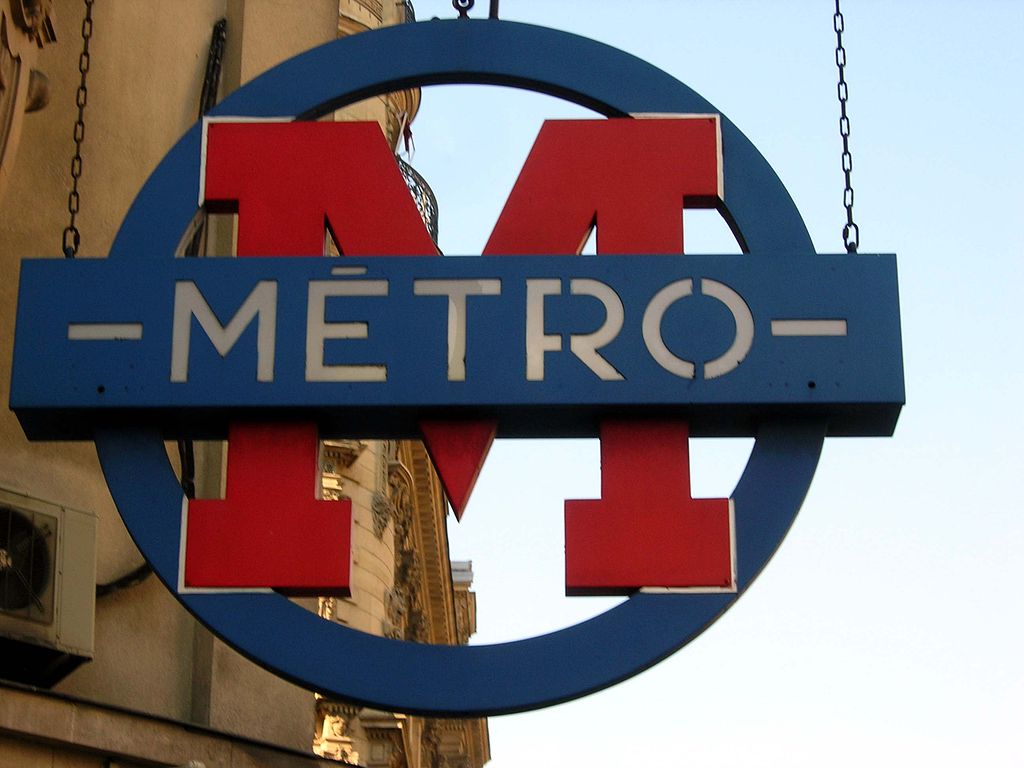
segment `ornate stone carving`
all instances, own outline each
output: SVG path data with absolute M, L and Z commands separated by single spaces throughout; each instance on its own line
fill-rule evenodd
M 385 593 L 385 608 L 386 616 L 383 628 L 384 636 L 393 639 L 404 639 L 408 615 L 406 590 L 401 586 L 397 584 Z
M 326 500 L 341 500 L 350 498 L 347 494 L 345 488 L 346 477 L 343 473 L 352 466 L 367 447 L 367 442 L 356 440 L 326 440 L 321 443 L 319 463 L 320 461 L 322 497 Z
M 407 762 L 402 727 L 404 716 L 385 713 L 374 713 L 366 712 L 360 720 L 370 744 L 370 753 L 365 764 L 371 768 L 407 768 Z
M 476 721 L 437 719 L 430 718 L 424 721 L 423 732 L 423 765 L 432 768 L 472 768 L 473 762 L 467 747 L 467 726 Z
M 388 490 L 391 502 L 394 508 L 396 519 L 408 524 L 412 520 L 413 510 L 413 479 L 407 468 L 399 461 L 393 460 L 388 463 Z
M 335 620 L 337 614 L 336 611 L 336 598 L 332 597 L 319 597 L 318 614 L 321 618 L 332 621 Z
M 378 540 L 382 539 L 388 524 L 395 515 L 395 505 L 387 495 L 377 490 L 373 496 L 371 506 L 374 533 Z
M 354 764 L 358 763 L 360 759 L 359 753 L 353 748 L 353 741 L 349 733 L 349 725 L 356 717 L 359 710 L 353 706 L 318 698 L 317 703 L 317 727 L 313 744 L 313 752 L 322 757 Z
M 407 586 L 411 583 L 417 582 L 420 575 L 419 556 L 413 549 L 403 548 L 396 552 L 396 574 L 395 578 L 397 583 Z
M 430 641 L 429 627 L 429 622 L 418 601 L 410 608 L 406 631 L 406 639 L 415 642 L 426 643 Z
M 25 112 L 42 108 L 48 100 L 48 85 L 45 75 L 32 69 L 39 48 L 56 41 L 51 15 L 51 0 L 0 0 L 0 196 L 2 196 L 18 145 Z
M 345 492 L 344 483 L 338 479 L 324 475 L 322 479 L 322 497 L 324 500 L 333 501 L 345 500 L 350 498 Z
M 394 525 L 394 587 L 389 593 L 386 608 L 388 613 L 385 630 L 391 636 L 419 642 L 429 642 L 429 625 L 424 610 L 421 581 L 422 571 L 421 556 L 416 547 L 414 520 L 413 478 L 407 467 L 394 457 L 388 464 L 388 484 L 391 514 Z
M 471 609 L 470 601 L 475 599 L 475 595 L 467 591 L 468 592 L 456 592 L 455 598 L 457 640 L 458 644 L 463 645 L 468 643 L 470 637 L 475 631 L 475 619 L 473 615 L 476 611 Z
M 339 473 L 343 470 L 351 467 L 368 446 L 367 442 L 359 440 L 347 440 L 324 440 L 322 458 L 324 472 Z
M 47 43 L 56 41 L 52 18 L 52 0 L 10 0 L 9 4 L 11 16 L 16 25 L 28 36 L 29 40 L 41 48 Z
M 316 694 L 316 707 L 318 716 L 324 716 L 329 715 L 343 718 L 347 721 L 351 721 L 358 716 L 361 708 L 355 705 L 331 700 Z
M 396 454 L 397 442 L 390 440 L 382 440 L 379 444 L 378 462 L 379 482 L 379 487 L 387 486 L 390 463 L 395 460 Z

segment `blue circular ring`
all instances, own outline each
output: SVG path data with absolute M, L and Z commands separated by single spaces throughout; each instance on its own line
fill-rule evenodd
M 736 594 L 638 594 L 601 615 L 569 628 L 522 641 L 480 646 L 432 646 L 379 638 L 324 620 L 276 594 L 178 594 L 179 600 L 203 623 L 241 653 L 295 683 L 328 695 L 387 710 L 433 715 L 480 716 L 540 708 L 597 691 L 644 670 L 696 637 L 737 599 L 770 558 L 792 524 L 815 471 L 825 431 L 823 421 L 762 424 L 747 466 L 733 494 L 736 518 L 738 590 Z M 710 103 L 668 74 L 629 54 L 575 35 L 539 27 L 491 20 L 450 20 L 401 25 L 330 42 L 279 65 L 230 95 L 212 115 L 309 118 L 373 95 L 409 87 L 448 83 L 506 85 L 558 96 L 612 117 L 634 113 L 718 113 Z M 158 433 L 141 428 L 98 432 L 97 447 L 111 493 L 134 540 L 166 585 L 177 595 L 182 494 Z M 749 140 L 723 115 L 722 129 L 727 212 L 747 251 L 814 253 L 800 214 L 778 177 Z M 201 132 L 197 123 L 173 147 L 144 185 L 123 223 L 110 252 L 110 259 L 171 258 L 197 211 Z

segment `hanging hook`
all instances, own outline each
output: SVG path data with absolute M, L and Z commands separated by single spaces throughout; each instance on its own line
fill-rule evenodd
M 452 0 L 452 5 L 455 10 L 458 11 L 460 19 L 468 19 L 468 13 L 473 7 L 475 3 L 475 0 Z

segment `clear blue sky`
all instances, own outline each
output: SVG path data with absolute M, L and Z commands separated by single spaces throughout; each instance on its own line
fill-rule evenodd
M 1024 3 L 845 1 L 856 211 L 864 251 L 898 253 L 908 401 L 893 439 L 830 439 L 801 516 L 775 559 L 739 604 L 694 643 L 640 677 L 588 698 L 539 712 L 491 719 L 493 766 L 631 765 L 758 766 L 1022 765 L 1024 605 L 1024 502 L 1016 485 L 1022 471 L 1022 298 L 1021 223 L 1024 214 L 1021 86 Z M 701 93 L 732 119 L 767 157 L 794 196 L 820 252 L 842 252 L 842 184 L 831 3 L 827 2 L 501 0 L 501 17 L 564 29 L 628 50 L 666 70 Z M 598 496 L 597 444 L 590 442 L 513 443 L 495 447 L 462 525 L 450 524 L 453 556 L 475 561 L 481 643 L 539 634 L 603 610 L 608 600 L 562 597 L 562 500 Z M 414 129 L 417 149 L 413 161 L 439 195 L 442 249 L 447 253 L 479 253 L 542 119 L 587 114 L 553 99 L 499 89 L 451 87 L 427 89 Z M 697 495 L 728 495 L 750 448 L 746 441 L 702 441 L 694 447 L 693 478 Z M 688 245 L 711 252 L 731 246 L 718 224 L 706 218 L 688 230 Z M 455 16 L 449 0 L 416 0 L 419 18 Z M 486 16 L 487 0 L 478 0 L 474 15 Z

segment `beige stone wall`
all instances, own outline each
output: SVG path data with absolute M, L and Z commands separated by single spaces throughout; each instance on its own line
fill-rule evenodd
M 394 584 L 394 530 L 381 514 L 382 494 L 387 495 L 386 460 L 380 441 L 342 441 L 328 443 L 322 448 L 323 494 L 326 499 L 351 499 L 353 512 L 351 597 L 322 600 L 320 606 L 321 615 L 355 629 L 376 635 L 382 635 L 386 616 L 385 601 L 387 592 Z M 345 445 L 344 450 L 334 447 Z
M 230 32 L 225 54 L 224 89 L 229 92 L 282 61 L 310 48 L 335 38 L 338 15 L 337 0 L 226 0 L 226 13 Z M 174 8 L 181 8 L 181 3 L 171 3 Z
M 223 80 L 226 89 L 247 81 L 265 68 L 336 36 L 337 0 L 191 0 L 187 5 L 174 0 L 105 0 L 95 5 L 79 221 L 82 257 L 104 257 L 131 200 L 162 156 L 195 119 L 212 27 L 219 17 L 228 17 L 229 30 Z M 308 751 L 313 727 L 312 694 L 282 681 L 238 656 L 199 627 L 162 585 L 151 577 L 141 585 L 98 599 L 96 615 L 96 656 L 57 687 L 62 692 L 176 719 L 190 721 Z M 8 397 L 13 322 L 19 262 L 25 256 L 59 256 L 69 188 L 82 7 L 80 0 L 58 0 L 55 10 L 59 43 L 41 51 L 37 65 L 50 77 L 52 99 L 46 110 L 26 116 L 18 155 L 0 211 L 0 400 Z M 111 581 L 143 563 L 110 500 L 91 444 L 28 444 L 11 412 L 0 407 L 0 487 L 92 512 L 98 516 L 98 581 Z
M 70 752 L 65 748 L 0 737 L 0 768 L 108 768 L 103 758 L 92 756 L 84 752 Z
M 351 120 L 376 121 L 380 124 L 393 148 L 398 150 L 402 128 L 414 120 L 420 104 L 420 89 L 409 89 L 404 91 L 379 95 L 345 107 L 335 113 L 334 120 Z M 394 0 L 338 0 L 338 36 L 345 36 L 385 26 L 406 22 L 404 3 Z
M 70 700 L 0 689 L 0 766 L 106 766 L 95 755 L 121 756 L 109 765 L 131 766 L 131 759 L 178 762 L 204 755 L 208 766 L 305 766 L 314 730 L 313 694 L 280 680 L 239 656 L 196 623 L 154 576 L 96 601 L 96 658 L 73 673 L 55 689 Z M 80 212 L 81 257 L 104 257 L 134 196 L 161 157 L 195 119 L 212 26 L 222 16 L 229 22 L 221 94 L 236 88 L 283 59 L 342 34 L 401 20 L 402 4 L 388 0 L 328 0 L 102 0 L 95 5 Z M 408 492 L 404 509 L 423 508 L 423 525 L 406 524 L 404 547 L 430 533 L 429 575 L 420 570 L 422 609 L 432 609 L 426 640 L 464 642 L 470 630 L 456 632 L 444 537 L 444 503 L 435 478 L 422 483 L 423 468 L 406 456 L 396 463 L 395 445 L 368 440 L 350 462 L 326 472 L 324 495 L 354 501 L 352 598 L 301 603 L 357 630 L 396 636 L 395 605 L 396 526 L 394 513 L 381 517 L 381 499 L 395 504 L 395 464 L 402 464 Z M 61 232 L 66 225 L 82 8 L 81 0 L 55 0 L 58 42 L 41 52 L 37 65 L 51 77 L 51 106 L 25 118 L 19 154 L 0 211 L 0 399 L 7 400 L 18 267 L 22 256 L 60 256 Z M 9 410 L 0 407 L 0 487 L 94 513 L 98 520 L 98 582 L 110 582 L 143 563 L 109 498 L 92 446 L 79 444 L 28 444 Z M 420 766 L 427 731 L 436 754 L 442 730 L 419 719 L 365 711 L 358 718 L 345 711 L 364 764 L 388 764 L 394 750 L 404 751 L 409 766 Z M 369 99 L 335 114 L 334 119 L 376 120 L 394 144 L 419 107 L 419 90 Z M 224 451 L 220 442 L 198 447 L 200 495 L 215 496 L 222 486 Z M 222 217 L 211 229 L 212 250 L 229 254 L 233 236 L 231 221 Z M 477 720 L 468 730 L 486 746 L 486 723 Z M 476 748 L 474 765 L 486 759 L 486 748 Z M 202 732 L 179 726 L 179 722 L 198 724 Z
M 308 752 L 245 737 L 229 736 L 211 729 L 67 697 L 42 696 L 30 690 L 6 685 L 0 681 L 0 768 L 152 768 L 156 766 L 194 766 L 198 768 L 311 768 L 328 765 Z

